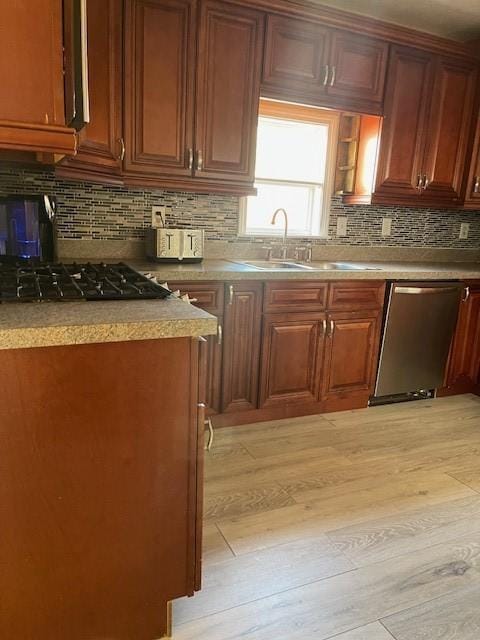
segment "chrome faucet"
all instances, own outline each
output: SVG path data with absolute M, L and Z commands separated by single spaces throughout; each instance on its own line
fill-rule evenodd
M 285 260 L 287 256 L 287 246 L 288 224 L 288 216 L 286 210 L 283 208 L 278 208 L 274 213 L 271 221 L 271 225 L 275 225 L 277 215 L 282 212 L 284 216 L 284 233 L 282 251 L 282 256 Z

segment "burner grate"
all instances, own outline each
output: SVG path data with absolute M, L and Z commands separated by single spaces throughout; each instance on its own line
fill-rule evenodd
M 4 302 L 98 300 L 159 299 L 170 295 L 169 291 L 133 269 L 124 263 L 106 264 L 85 263 L 81 264 L 45 263 L 34 264 L 26 263 L 19 263 L 15 265 L 7 264 L 0 265 L 0 302 Z

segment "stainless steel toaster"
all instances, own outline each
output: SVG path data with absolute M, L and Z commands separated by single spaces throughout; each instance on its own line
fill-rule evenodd
M 179 229 L 164 227 L 157 228 L 148 228 L 146 235 L 146 253 L 148 258 L 158 262 L 199 262 L 203 259 L 204 253 L 204 231 L 191 229 Z

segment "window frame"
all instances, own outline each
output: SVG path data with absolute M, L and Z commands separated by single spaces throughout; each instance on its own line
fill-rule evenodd
M 289 237 L 316 239 L 314 238 L 324 239 L 328 237 L 330 206 L 334 188 L 339 122 L 340 113 L 333 111 L 310 106 L 269 100 L 262 98 L 260 102 L 259 117 L 277 118 L 283 120 L 291 120 L 310 123 L 327 124 L 329 128 L 329 136 L 327 148 L 326 167 L 325 179 L 323 184 L 322 209 L 323 214 L 319 226 L 319 234 L 303 233 L 296 233 L 289 230 Z M 247 196 L 240 198 L 238 236 L 252 238 L 257 237 L 270 238 L 277 238 L 283 236 L 284 232 L 283 228 L 273 226 L 271 230 L 265 230 L 247 231 L 247 225 Z M 318 187 L 320 183 L 291 180 L 283 180 L 272 178 L 255 178 L 255 182 L 297 186 Z

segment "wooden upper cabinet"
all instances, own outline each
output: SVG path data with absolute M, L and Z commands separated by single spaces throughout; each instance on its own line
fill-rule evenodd
M 75 149 L 74 131 L 65 126 L 65 100 L 63 66 L 63 31 L 62 0 L 37 0 L 33 2 L 2 2 L 0 28 L 0 148 L 6 149 L 58 153 L 73 153 Z
M 128 0 L 125 20 L 125 169 L 128 173 L 151 174 L 158 176 L 188 176 L 192 174 L 193 152 L 194 86 L 196 31 L 196 2 L 192 0 Z
M 466 156 L 471 130 L 477 75 L 477 70 L 473 65 L 452 59 L 438 58 L 435 70 L 435 78 L 428 121 L 427 143 L 422 169 L 424 185 L 422 198 L 447 199 L 453 203 L 460 200 L 466 160 Z
M 421 180 L 423 156 L 425 145 L 429 101 L 431 96 L 431 79 L 434 57 L 427 53 L 417 50 L 393 46 L 388 72 L 384 111 L 385 115 L 382 129 L 377 170 L 377 178 L 374 197 L 377 201 L 401 198 L 419 199 L 418 186 Z
M 474 209 L 480 209 L 480 115 L 477 119 L 477 123 L 470 169 L 467 180 L 465 208 Z
M 328 79 L 327 61 L 329 48 L 330 34 L 329 30 L 313 22 L 273 15 L 269 15 L 267 21 L 262 87 L 281 94 L 288 89 L 295 91 L 300 95 L 307 94 L 315 94 L 326 86 Z
M 0 105 L 0 120 L 18 121 L 23 123 L 61 125 L 65 125 L 65 114 L 62 46 L 63 42 L 62 0 L 38 0 L 34 2 L 6 2 L 1 10 L 0 31 L 0 76 L 1 80 Z
M 328 96 L 334 96 L 345 101 L 364 102 L 368 112 L 381 112 L 384 92 L 389 45 L 385 42 L 343 31 L 333 31 L 331 41 L 330 66 L 330 78 L 327 87 Z
M 311 313 L 305 314 L 296 313 L 265 315 L 263 325 L 260 404 L 262 408 L 284 404 L 314 402 L 318 400 L 326 320 L 325 313 Z
M 316 22 L 274 15 L 269 15 L 267 22 L 262 88 L 263 94 L 271 97 L 310 103 L 372 113 L 381 113 L 383 98 L 388 52 L 388 43 L 349 32 L 327 28 Z
M 79 142 L 77 155 L 57 168 L 58 175 L 85 177 L 92 180 L 108 181 L 109 176 L 119 179 L 122 167 L 124 145 L 122 119 L 122 57 L 123 19 L 122 4 L 116 0 L 87 0 L 88 71 L 90 106 L 90 122 L 78 134 Z
M 256 145 L 256 131 L 260 93 L 260 81 L 263 35 L 263 13 L 215 0 L 206 0 L 201 6 L 198 62 L 195 149 L 195 175 L 201 178 L 253 182 Z
M 258 408 L 258 387 L 260 352 L 261 316 L 263 292 L 263 283 L 248 282 L 244 284 L 240 283 L 226 284 L 226 291 L 225 312 L 223 330 L 224 339 L 222 385 L 222 412 L 243 411 Z

